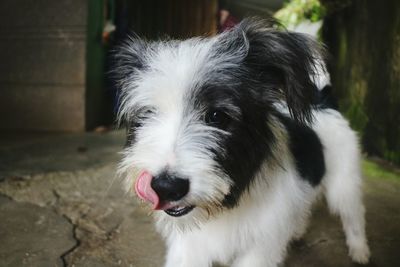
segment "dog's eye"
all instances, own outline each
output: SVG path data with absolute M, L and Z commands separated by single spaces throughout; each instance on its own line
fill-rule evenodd
M 144 124 L 140 121 L 139 120 L 135 121 L 133 126 L 135 127 L 133 128 L 139 128 Z
M 133 125 L 134 128 L 138 128 L 142 127 L 144 121 L 154 114 L 155 112 L 155 111 L 151 109 L 148 109 L 142 112 L 136 117 L 134 122 Z
M 205 114 L 204 121 L 208 124 L 215 127 L 224 128 L 228 125 L 229 121 L 229 116 L 224 112 L 223 111 L 214 109 L 209 111 Z

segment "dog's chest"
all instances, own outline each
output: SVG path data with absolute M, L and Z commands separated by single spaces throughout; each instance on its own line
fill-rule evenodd
M 230 264 L 233 259 L 238 254 L 245 248 L 250 246 L 251 241 L 253 238 L 253 232 L 251 229 L 255 226 L 245 225 L 242 219 L 234 220 L 226 220 L 229 218 L 220 218 L 220 219 L 205 224 L 202 228 L 195 231 L 187 236 L 187 240 L 188 244 L 195 244 L 196 247 L 204 252 L 204 257 L 209 257 L 210 261 L 217 262 L 224 264 Z
M 186 244 L 190 246 L 196 251 L 201 253 L 212 262 L 218 262 L 222 264 L 230 265 L 235 258 L 247 251 L 257 243 L 260 243 L 264 236 L 268 234 L 269 229 L 273 230 L 273 226 L 276 222 L 273 213 L 277 214 L 269 204 L 268 207 L 253 207 L 239 208 L 229 213 L 219 217 L 206 223 L 200 228 L 194 231 L 185 234 L 183 238 Z

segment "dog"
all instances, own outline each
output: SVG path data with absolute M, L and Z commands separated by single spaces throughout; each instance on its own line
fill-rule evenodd
M 320 194 L 325 196 L 331 212 L 340 215 L 350 256 L 357 263 L 367 264 L 370 255 L 365 232 L 364 207 L 362 201 L 359 146 L 357 137 L 339 112 L 318 100 L 317 81 L 324 69 L 323 50 L 318 43 L 304 35 L 283 30 L 270 21 L 251 18 L 243 21 L 233 29 L 215 36 L 193 38 L 186 40 L 170 40 L 149 42 L 133 37 L 124 42 L 114 54 L 113 77 L 121 91 L 118 120 L 127 126 L 127 142 L 119 168 L 127 190 L 135 190 L 139 198 L 151 206 L 156 228 L 166 241 L 167 249 L 165 267 L 205 267 L 217 263 L 237 267 L 273 267 L 283 263 L 290 242 L 301 238 L 305 233 L 313 204 Z

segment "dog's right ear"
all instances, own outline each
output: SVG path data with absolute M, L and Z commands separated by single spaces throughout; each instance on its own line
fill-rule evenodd
M 150 44 L 147 42 L 142 40 L 137 37 L 129 37 L 114 49 L 111 52 L 109 56 L 108 77 L 109 84 L 116 90 L 117 114 L 117 119 L 118 125 L 124 124 L 128 127 L 131 121 L 134 111 L 131 104 L 133 93 L 136 87 L 136 83 L 140 73 L 147 68 L 146 59 L 150 49 Z

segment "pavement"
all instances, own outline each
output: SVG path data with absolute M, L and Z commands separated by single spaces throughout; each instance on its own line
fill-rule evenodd
M 123 192 L 120 181 L 115 178 L 116 165 L 120 157 L 118 153 L 124 145 L 124 131 L 113 131 L 105 133 L 64 134 L 0 134 L 0 266 L 121 266 L 144 267 L 162 266 L 165 250 L 162 240 L 154 230 L 152 221 L 146 209 L 141 206 L 133 195 Z M 367 232 L 372 253 L 371 263 L 366 266 L 381 267 L 400 267 L 400 179 L 380 179 L 366 176 L 364 188 L 367 213 Z M 348 267 L 359 266 L 351 262 L 347 254 L 344 237 L 339 220 L 328 213 L 325 204 L 323 200 L 315 205 L 312 222 L 304 239 L 295 243 L 290 248 L 284 267 Z

